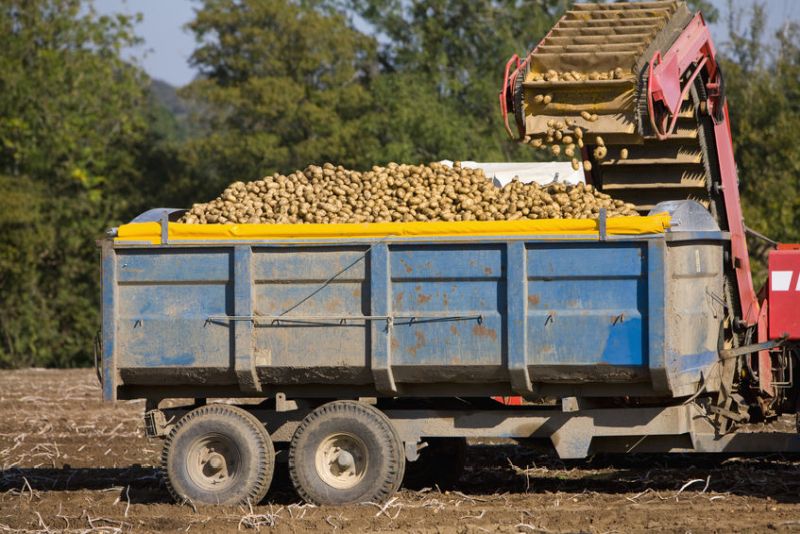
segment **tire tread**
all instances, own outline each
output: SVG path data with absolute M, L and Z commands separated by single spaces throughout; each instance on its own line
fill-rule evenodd
M 265 497 L 270 485 L 274 471 L 275 457 L 274 447 L 266 429 L 254 415 L 239 407 L 216 403 L 199 407 L 187 413 L 179 419 L 165 439 L 161 457 L 161 467 L 166 487 L 175 501 L 181 503 L 187 501 L 174 487 L 171 481 L 168 462 L 174 439 L 180 429 L 191 423 L 199 417 L 208 416 L 234 417 L 245 423 L 249 429 L 262 436 L 263 440 L 257 440 L 257 445 L 259 449 L 258 460 L 258 476 L 254 485 L 248 492 L 247 496 L 236 504 L 257 504 Z
M 299 496 L 306 502 L 316 505 L 322 504 L 304 488 L 298 474 L 298 469 L 296 453 L 297 443 L 309 429 L 319 421 L 332 416 L 342 416 L 356 418 L 364 417 L 381 423 L 375 426 L 381 430 L 380 440 L 386 445 L 385 450 L 394 450 L 395 454 L 389 454 L 388 471 L 385 477 L 373 498 L 375 502 L 386 502 L 401 486 L 405 469 L 404 453 L 400 437 L 390 420 L 383 412 L 369 405 L 356 401 L 335 401 L 321 406 L 309 414 L 301 423 L 294 434 L 288 457 L 288 469 L 293 484 Z M 396 447 L 391 449 L 392 441 Z

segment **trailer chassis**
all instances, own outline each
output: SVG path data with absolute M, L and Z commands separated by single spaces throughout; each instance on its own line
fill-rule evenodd
M 562 459 L 581 459 L 596 453 L 781 453 L 800 451 L 800 434 L 779 432 L 738 432 L 722 433 L 711 405 L 702 400 L 671 406 L 624 408 L 595 408 L 581 409 L 581 399 L 565 398 L 559 406 L 504 406 L 498 409 L 473 409 L 389 408 L 381 411 L 388 417 L 403 441 L 407 461 L 415 461 L 428 438 L 504 438 L 525 441 L 531 440 L 551 447 Z M 255 416 L 267 429 L 273 442 L 286 443 L 291 441 L 300 424 L 314 408 L 304 402 L 286 401 L 284 406 L 269 408 L 259 405 L 239 406 Z M 171 431 L 173 424 L 197 406 L 147 410 L 145 416 L 145 426 L 150 437 L 164 437 Z

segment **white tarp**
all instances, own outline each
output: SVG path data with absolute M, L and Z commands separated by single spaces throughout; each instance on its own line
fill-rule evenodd
M 569 162 L 527 162 L 519 163 L 462 161 L 461 166 L 467 168 L 478 168 L 483 170 L 487 177 L 492 178 L 498 187 L 502 187 L 511 181 L 514 177 L 518 177 L 524 183 L 536 182 L 543 185 L 554 182 L 558 182 L 570 184 L 585 183 L 585 178 L 582 166 L 576 171 Z M 453 162 L 449 160 L 439 162 L 452 167 Z

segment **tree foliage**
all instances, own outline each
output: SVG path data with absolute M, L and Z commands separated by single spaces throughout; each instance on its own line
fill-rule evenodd
M 4 309 L 0 322 L 0 365 L 58 364 L 69 365 L 88 361 L 88 349 L 98 324 L 98 291 L 95 241 L 115 214 L 125 210 L 129 200 L 115 194 L 115 185 L 139 176 L 135 169 L 137 147 L 145 124 L 141 113 L 144 91 L 144 76 L 119 58 L 120 49 L 135 42 L 128 16 L 100 17 L 77 0 L 13 0 L 0 4 L 0 124 L 0 289 Z
M 744 12 L 735 11 L 728 22 L 730 40 L 722 46 L 726 57 L 723 63 L 740 184 L 746 225 L 778 241 L 800 242 L 800 147 L 795 140 L 800 134 L 800 28 L 795 23 L 784 26 L 773 39 L 765 35 L 766 19 L 766 5 L 761 3 Z M 760 283 L 763 279 L 763 262 L 756 277 Z
M 518 151 L 514 145 L 507 142 L 506 134 L 499 124 L 498 91 L 501 85 L 505 61 L 515 54 L 523 55 L 539 42 L 569 3 L 562 0 L 522 1 L 510 0 L 350 0 L 342 4 L 370 24 L 382 43 L 379 54 L 382 71 L 400 80 L 414 80 L 421 93 L 417 99 L 408 101 L 393 98 L 392 105 L 411 105 L 415 102 L 424 102 L 442 110 L 441 102 L 451 106 L 449 122 L 436 134 L 443 138 L 468 142 L 468 152 L 437 153 L 435 157 L 455 159 L 502 160 L 531 157 L 530 150 Z
M 213 191 L 230 182 L 232 177 L 253 177 L 278 170 L 289 170 L 316 161 L 335 161 L 350 165 L 361 164 L 358 135 L 365 104 L 371 98 L 365 86 L 376 51 L 373 39 L 349 27 L 340 13 L 302 3 L 277 0 L 214 0 L 205 2 L 190 26 L 199 42 L 191 60 L 202 75 L 187 87 L 182 94 L 198 102 L 204 113 L 205 135 L 190 141 L 187 150 L 203 156 L 202 172 Z

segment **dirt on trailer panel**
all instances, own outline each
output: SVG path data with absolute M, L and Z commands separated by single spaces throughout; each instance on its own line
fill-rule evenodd
M 172 503 L 156 469 L 162 442 L 145 438 L 141 418 L 144 402 L 119 402 L 116 406 L 101 402 L 98 384 L 91 370 L 27 370 L 0 372 L 0 532 L 162 532 L 229 532 L 259 530 L 282 532 L 412 532 L 449 533 L 496 532 L 751 532 L 800 530 L 800 463 L 797 459 L 696 456 L 655 456 L 597 457 L 581 462 L 564 462 L 508 443 L 474 442 L 469 449 L 467 470 L 454 492 L 404 490 L 383 506 L 368 503 L 340 508 L 318 508 L 301 504 L 291 488 L 285 469 L 279 469 L 267 501 L 250 509 L 239 507 L 194 507 Z

